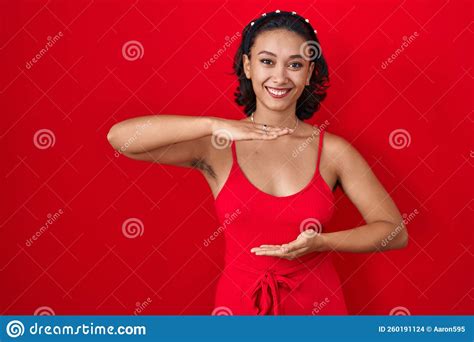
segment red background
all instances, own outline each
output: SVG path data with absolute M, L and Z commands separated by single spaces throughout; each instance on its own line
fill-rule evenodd
M 88 1 L 1 1 L 0 80 L 2 162 L 0 173 L 2 199 L 0 217 L 0 314 L 30 314 L 44 305 L 58 314 L 133 314 L 137 304 L 151 302 L 140 314 L 210 314 L 216 281 L 223 264 L 223 237 L 204 248 L 203 241 L 218 228 L 211 192 L 199 171 L 117 158 L 105 137 L 114 122 L 135 116 L 157 113 L 243 118 L 242 110 L 232 101 L 237 79 L 229 73 L 237 43 L 206 70 L 203 66 L 225 42 L 261 13 L 278 9 L 296 11 L 309 19 L 318 32 L 331 75 L 332 85 L 322 109 L 309 122 L 317 124 L 329 120 L 329 131 L 347 139 L 361 152 L 403 213 L 420 212 L 408 225 L 411 241 L 406 249 L 378 254 L 333 253 L 351 314 L 388 314 L 393 307 L 404 306 L 413 314 L 473 314 L 472 179 L 473 154 L 472 149 L 472 6 L 469 1 L 324 1 L 255 3 L 239 1 Z M 337 208 L 328 230 L 348 229 L 365 224 L 357 210 L 338 188 L 336 195 Z M 133 239 L 124 237 L 121 224 L 130 217 L 140 218 L 144 225 L 143 235 Z M 129 40 L 138 40 L 144 47 L 143 58 L 131 62 L 122 57 L 122 46 Z M 407 148 L 393 149 L 387 141 L 390 133 L 400 127 L 409 132 L 412 141 Z M 55 145 L 41 150 L 33 144 L 34 133 L 45 127 L 54 133 Z M 30 70 L 25 66 L 59 30 L 64 35 Z M 29 247 L 24 243 L 60 208 L 65 212 Z M 384 70 L 381 65 L 415 30 L 419 36 Z

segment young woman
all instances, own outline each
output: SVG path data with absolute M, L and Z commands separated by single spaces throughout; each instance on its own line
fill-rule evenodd
M 108 133 L 108 140 L 117 151 L 131 158 L 198 169 L 207 180 L 214 196 L 217 215 L 223 227 L 226 244 L 225 268 L 218 282 L 215 303 L 217 311 L 239 315 L 283 315 L 348 314 L 339 279 L 330 259 L 331 251 L 352 252 L 372 252 L 406 247 L 407 233 L 399 211 L 364 159 L 350 143 L 335 134 L 326 132 L 326 124 L 318 127 L 305 123 L 319 108 L 328 88 L 328 70 L 315 32 L 308 21 L 294 12 L 278 11 L 264 14 L 246 26 L 243 32 L 243 40 L 235 56 L 234 69 L 240 83 L 236 93 L 236 102 L 244 107 L 245 119 L 230 120 L 213 117 L 190 117 L 170 115 L 153 115 L 129 119 L 115 124 Z M 338 185 L 358 209 L 368 224 L 346 230 L 329 233 L 322 229 L 334 212 L 334 190 Z

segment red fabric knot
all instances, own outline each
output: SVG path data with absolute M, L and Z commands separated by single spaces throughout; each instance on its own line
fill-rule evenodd
M 229 267 L 240 269 L 239 270 L 250 273 L 256 276 L 255 281 L 251 287 L 244 292 L 251 293 L 250 299 L 253 303 L 258 315 L 280 315 L 280 288 L 285 287 L 292 291 L 296 289 L 300 284 L 302 280 L 298 274 L 306 274 L 321 263 L 321 256 L 315 256 L 305 261 L 298 259 L 292 261 L 293 266 L 281 267 L 277 264 L 263 269 L 259 269 L 248 263 L 244 263 L 236 262 Z
M 289 278 L 281 274 L 276 273 L 271 270 L 267 270 L 258 278 L 252 291 L 252 299 L 258 315 L 269 315 L 273 310 L 273 315 L 279 315 L 280 295 L 279 287 L 286 287 L 291 290 L 296 287 L 296 282 Z

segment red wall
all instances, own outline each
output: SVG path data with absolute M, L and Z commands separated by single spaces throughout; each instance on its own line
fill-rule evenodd
M 411 240 L 407 249 L 379 254 L 334 254 L 351 314 L 388 314 L 393 307 L 403 306 L 413 314 L 472 314 L 473 294 L 472 199 L 472 116 L 472 10 L 468 1 L 320 1 L 303 5 L 287 1 L 272 1 L 267 4 L 237 1 L 138 1 L 88 1 L 14 1 L 1 3 L 0 98 L 1 115 L 0 140 L 2 148 L 0 230 L 0 314 L 32 314 L 36 310 L 61 314 L 134 314 L 139 306 L 142 314 L 210 314 L 218 270 L 223 266 L 223 238 L 204 248 L 202 241 L 218 228 L 211 193 L 203 177 L 197 171 L 130 160 L 122 156 L 116 157 L 105 136 L 115 122 L 135 116 L 156 113 L 214 116 L 237 119 L 244 116 L 233 100 L 235 77 L 229 74 L 236 43 L 206 69 L 204 63 L 248 22 L 265 11 L 294 10 L 308 18 L 317 30 L 331 71 L 332 85 L 322 110 L 309 122 L 314 123 L 330 122 L 329 131 L 347 139 L 363 154 L 404 215 L 418 212 L 408 225 Z M 346 229 L 364 224 L 360 214 L 338 188 L 336 211 L 328 230 Z M 128 62 L 122 55 L 122 46 L 133 39 L 142 43 L 143 58 Z M 131 239 L 124 236 L 121 225 L 129 218 L 139 218 L 143 223 L 143 235 Z M 397 150 L 389 145 L 389 133 L 400 128 L 406 130 L 411 144 Z M 389 64 L 381 66 L 414 31 L 418 36 Z M 34 135 L 43 128 L 55 144 L 44 146 Z M 31 244 L 26 243 L 56 212 L 51 225 Z M 26 65 L 57 34 L 56 40 L 34 64 Z

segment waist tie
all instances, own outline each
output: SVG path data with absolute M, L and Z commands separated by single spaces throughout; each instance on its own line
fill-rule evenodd
M 303 263 L 301 262 L 293 267 L 289 267 L 282 269 L 272 269 L 268 268 L 264 270 L 258 270 L 250 266 L 239 263 L 233 265 L 238 269 L 258 275 L 257 280 L 251 288 L 251 298 L 258 315 L 269 315 L 272 311 L 274 315 L 279 315 L 280 297 L 280 288 L 285 287 L 292 291 L 300 284 L 290 277 L 298 272 L 306 270 L 308 271 L 312 270 L 310 264 L 312 264 L 320 258 L 313 258 L 310 263 Z

